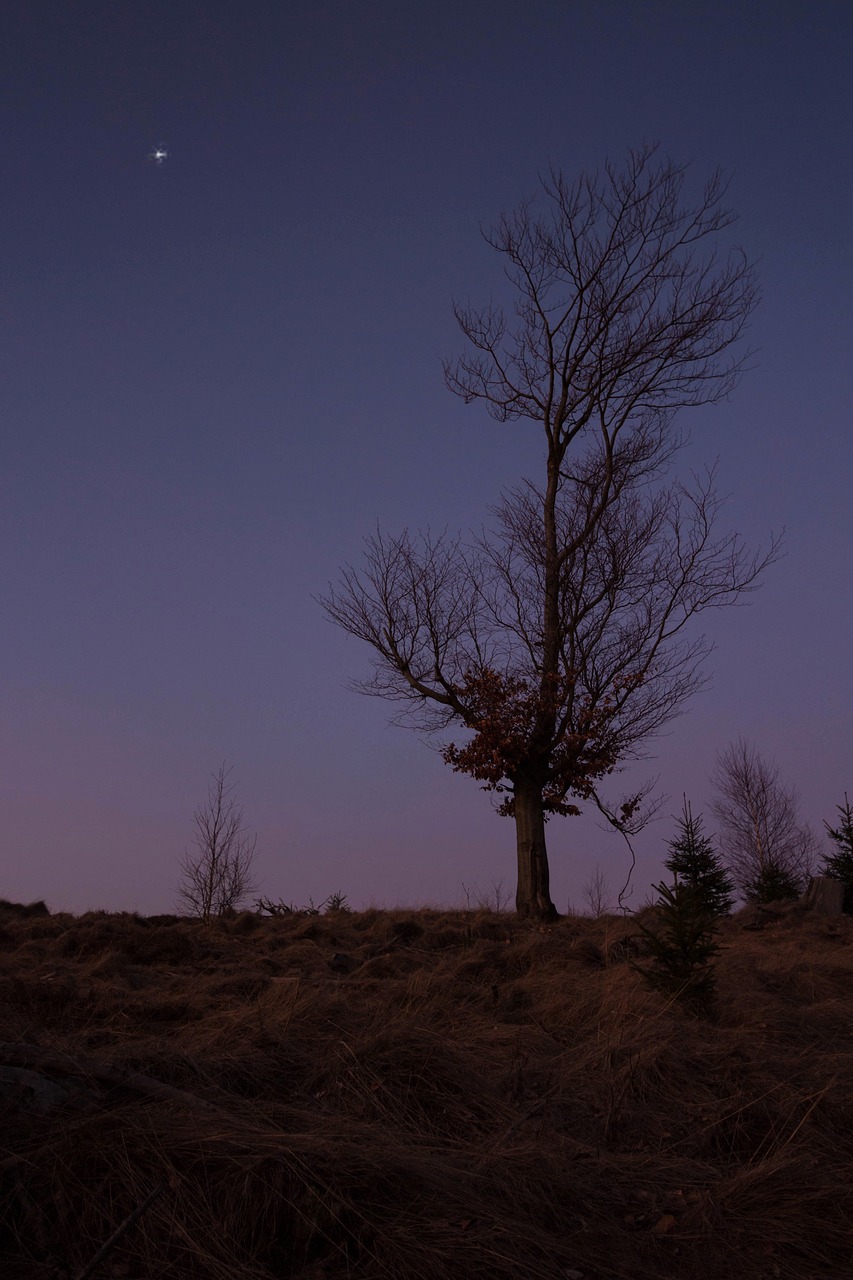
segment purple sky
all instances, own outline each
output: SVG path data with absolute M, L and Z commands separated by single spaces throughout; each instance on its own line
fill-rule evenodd
M 500 284 L 500 263 L 478 231 L 531 190 L 550 161 L 572 176 L 653 137 L 701 178 L 718 163 L 731 172 L 739 240 L 760 263 L 763 301 L 750 327 L 758 361 L 730 403 L 684 416 L 692 464 L 717 459 L 729 524 L 756 542 L 785 525 L 787 553 L 746 608 L 705 615 L 714 684 L 692 702 L 636 776 L 658 774 L 676 812 L 683 791 L 707 811 L 713 756 L 741 733 L 800 788 L 803 816 L 819 831 L 853 781 L 850 403 L 853 11 L 845 4 L 444 0 L 411 8 L 394 0 L 139 0 L 131 4 L 9 0 L 0 17 L 2 132 L 2 455 L 2 664 L 0 897 L 47 900 L 54 909 L 172 910 L 181 853 L 212 770 L 229 761 L 258 844 L 263 893 L 301 902 L 341 890 L 356 904 L 463 903 L 465 886 L 514 885 L 514 830 L 471 779 L 453 775 L 415 733 L 387 725 L 393 707 L 349 692 L 346 682 L 366 672 L 369 652 L 329 624 L 314 599 L 375 526 L 478 526 L 502 487 L 537 468 L 542 445 L 532 424 L 498 425 L 444 390 L 439 360 L 459 349 L 451 299 L 485 301 Z M 578 903 L 596 861 L 617 890 L 627 870 L 626 848 L 588 817 L 548 825 L 555 904 Z M 635 905 L 658 877 L 672 823 L 666 818 L 639 836 Z M 161 168 L 145 158 L 161 142 L 171 153 Z

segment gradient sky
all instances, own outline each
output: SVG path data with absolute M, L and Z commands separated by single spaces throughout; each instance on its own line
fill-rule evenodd
M 472 779 L 452 774 L 414 732 L 388 726 L 392 706 L 351 693 L 346 682 L 367 672 L 368 650 L 332 627 L 314 600 L 375 526 L 479 526 L 502 487 L 536 470 L 543 449 L 533 424 L 498 425 L 444 390 L 440 357 L 459 351 L 451 300 L 485 301 L 500 285 L 501 264 L 478 230 L 531 191 L 550 162 L 571 177 L 650 138 L 701 178 L 717 164 L 731 172 L 738 241 L 760 262 L 763 301 L 750 326 L 757 362 L 729 403 L 685 415 L 691 464 L 717 459 L 728 524 L 756 542 L 785 526 L 787 553 L 746 608 L 705 615 L 713 679 L 630 778 L 658 774 L 672 814 L 685 791 L 706 812 L 714 754 L 744 734 L 800 789 L 803 816 L 819 831 L 853 781 L 851 694 L 851 222 L 853 218 L 853 11 L 846 2 L 705 3 L 608 0 L 447 0 L 411 7 L 394 0 L 136 0 L 6 1 L 0 17 L 2 360 L 0 449 L 2 660 L 0 896 L 68 909 L 172 910 L 180 858 L 211 771 L 227 759 L 258 842 L 257 872 L 266 896 L 304 902 L 343 890 L 354 904 L 464 903 L 463 887 L 514 886 L 514 831 Z M 617 890 L 627 870 L 626 848 L 588 816 L 549 823 L 553 900 L 578 904 L 596 862 Z M 638 837 L 635 906 L 659 876 L 673 822 L 663 819 Z M 171 153 L 160 168 L 145 158 L 160 143 Z

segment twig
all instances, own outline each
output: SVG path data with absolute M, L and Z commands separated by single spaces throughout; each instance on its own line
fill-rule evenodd
M 142 1215 L 162 1193 L 165 1189 L 163 1185 L 158 1185 L 154 1189 L 140 1205 L 129 1214 L 78 1275 L 76 1280 L 86 1280 L 104 1260 L 128 1229 L 136 1223 Z
M 625 826 L 607 807 L 593 789 L 592 798 L 597 807 L 608 822 L 624 839 L 631 855 L 631 863 L 626 880 L 618 895 L 618 906 L 624 913 L 629 909 L 624 905 L 623 899 L 629 889 L 636 864 L 636 854 Z

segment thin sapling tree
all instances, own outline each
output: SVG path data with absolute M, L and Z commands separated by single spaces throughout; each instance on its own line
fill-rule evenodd
M 798 795 L 794 788 L 783 783 L 777 766 L 763 759 L 753 745 L 741 739 L 718 755 L 712 775 L 715 792 L 712 808 L 718 822 L 722 859 L 740 893 L 746 901 L 759 903 L 800 897 L 814 871 L 817 853 L 817 842 L 810 828 L 800 820 Z
M 252 879 L 252 869 L 255 856 L 257 837 L 246 832 L 243 821 L 243 809 L 234 795 L 236 785 L 227 783 L 230 772 L 224 762 L 211 778 L 206 801 L 197 808 L 194 815 L 193 849 L 186 850 L 181 860 L 182 879 L 178 888 L 178 903 L 206 923 L 237 908 L 256 887 Z

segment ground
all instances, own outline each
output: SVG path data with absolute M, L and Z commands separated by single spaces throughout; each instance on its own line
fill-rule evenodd
M 744 912 L 721 924 L 717 1007 L 705 1018 L 647 988 L 636 968 L 636 925 L 630 917 L 565 918 L 550 926 L 524 924 L 507 914 L 421 910 L 265 917 L 250 912 L 209 926 L 172 917 L 29 915 L 0 906 L 0 1259 L 7 1280 L 75 1278 L 127 1217 L 157 1193 L 97 1267 L 97 1276 L 223 1280 L 463 1280 L 658 1280 L 842 1280 L 853 1247 L 853 922 L 791 908 L 775 914 Z

